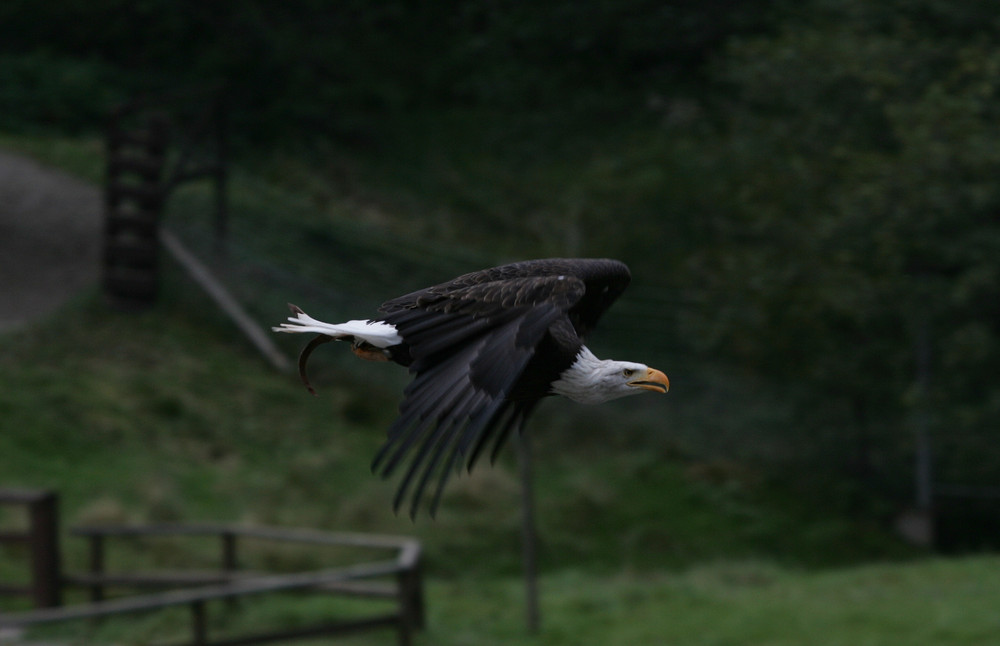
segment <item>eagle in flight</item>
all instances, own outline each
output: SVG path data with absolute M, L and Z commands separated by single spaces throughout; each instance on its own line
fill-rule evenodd
M 274 331 L 319 334 L 301 352 L 298 371 L 307 388 L 315 394 L 306 377 L 307 358 L 318 345 L 333 340 L 349 341 L 355 354 L 366 359 L 394 362 L 407 367 L 414 378 L 405 389 L 398 417 L 390 427 L 387 440 L 373 459 L 372 469 L 386 478 L 405 462 L 406 469 L 392 505 L 395 511 L 410 497 L 410 516 L 414 517 L 428 483 L 438 480 L 430 508 L 433 517 L 449 474 L 461 466 L 470 470 L 488 445 L 493 460 L 513 429 L 522 430 L 526 420 L 544 397 L 557 394 L 588 405 L 646 391 L 666 393 L 670 385 L 665 373 L 639 363 L 598 359 L 583 343 L 605 310 L 619 297 L 631 281 L 627 265 L 612 259 L 542 259 L 514 263 L 475 272 L 384 302 L 375 319 L 332 324 L 316 320 L 292 304 L 292 316 Z

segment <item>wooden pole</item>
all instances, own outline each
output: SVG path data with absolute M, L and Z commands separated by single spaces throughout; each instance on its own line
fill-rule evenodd
M 202 599 L 192 603 L 190 607 L 192 615 L 192 644 L 195 646 L 202 646 L 207 644 L 207 626 L 205 608 L 205 603 Z
M 30 538 L 33 578 L 34 582 L 34 601 L 37 608 L 61 606 L 61 586 L 60 555 L 58 531 L 58 505 L 56 493 L 50 492 L 43 492 L 29 504 L 30 522 Z
M 917 407 L 915 423 L 916 446 L 915 455 L 915 501 L 917 509 L 929 516 L 933 513 L 933 500 L 932 449 L 928 423 L 927 398 L 930 394 L 931 362 L 931 354 L 930 325 L 925 317 L 920 323 L 916 347 L 917 380 L 919 401 Z
M 95 575 L 94 581 L 90 589 L 92 602 L 101 602 L 104 598 L 104 590 L 103 586 L 98 579 L 104 572 L 104 544 L 103 535 L 99 534 L 94 534 L 89 537 L 90 549 L 90 574 Z
M 282 372 L 289 372 L 292 364 L 271 339 L 204 264 L 180 242 L 178 238 L 165 228 L 160 229 L 160 241 L 173 257 L 235 323 L 251 342 L 272 365 L 276 369 Z
M 540 618 L 537 563 L 537 530 L 535 522 L 535 510 L 532 459 L 529 436 L 522 431 L 518 436 L 518 459 L 522 488 L 522 544 L 524 575 L 525 579 L 526 624 L 529 634 L 538 634 L 540 627 Z

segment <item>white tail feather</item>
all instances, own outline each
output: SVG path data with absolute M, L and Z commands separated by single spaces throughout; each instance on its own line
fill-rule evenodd
M 378 348 L 384 348 L 401 343 L 402 339 L 393 325 L 381 321 L 359 320 L 353 320 L 338 324 L 327 323 L 313 318 L 297 307 L 292 306 L 295 315 L 288 318 L 289 323 L 284 323 L 271 329 L 276 332 L 305 333 L 320 333 L 336 338 L 351 338 L 360 339 Z

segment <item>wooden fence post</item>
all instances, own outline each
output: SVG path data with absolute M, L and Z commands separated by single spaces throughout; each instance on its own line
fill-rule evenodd
M 522 432 L 518 437 L 518 462 L 521 479 L 522 525 L 522 549 L 525 586 L 526 624 L 528 633 L 533 635 L 539 633 L 541 621 L 539 603 L 537 553 L 538 536 L 535 518 L 535 505 L 533 481 L 533 469 L 530 436 Z
M 37 498 L 30 503 L 30 544 L 32 563 L 34 602 L 37 607 L 53 607 L 61 605 L 61 559 L 58 534 L 58 500 L 55 492 L 41 492 Z
M 400 607 L 402 619 L 408 630 L 425 628 L 425 614 L 422 584 L 422 576 L 421 567 L 418 561 L 412 568 L 402 571 L 397 574 Z
M 192 644 L 196 646 L 202 646 L 208 643 L 207 638 L 207 628 L 205 608 L 205 601 L 195 601 L 190 605 L 192 616 Z
M 94 581 L 90 588 L 92 602 L 99 602 L 103 600 L 104 596 L 104 589 L 98 578 L 104 573 L 104 546 L 103 535 L 96 533 L 89 536 L 90 558 L 90 572 L 94 577 Z

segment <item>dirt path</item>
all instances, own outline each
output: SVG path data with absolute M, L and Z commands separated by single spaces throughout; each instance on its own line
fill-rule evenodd
M 59 171 L 47 168 L 29 159 L 0 150 L 0 332 L 22 326 L 37 318 L 50 314 L 69 299 L 98 280 L 101 224 L 101 196 L 98 188 Z

